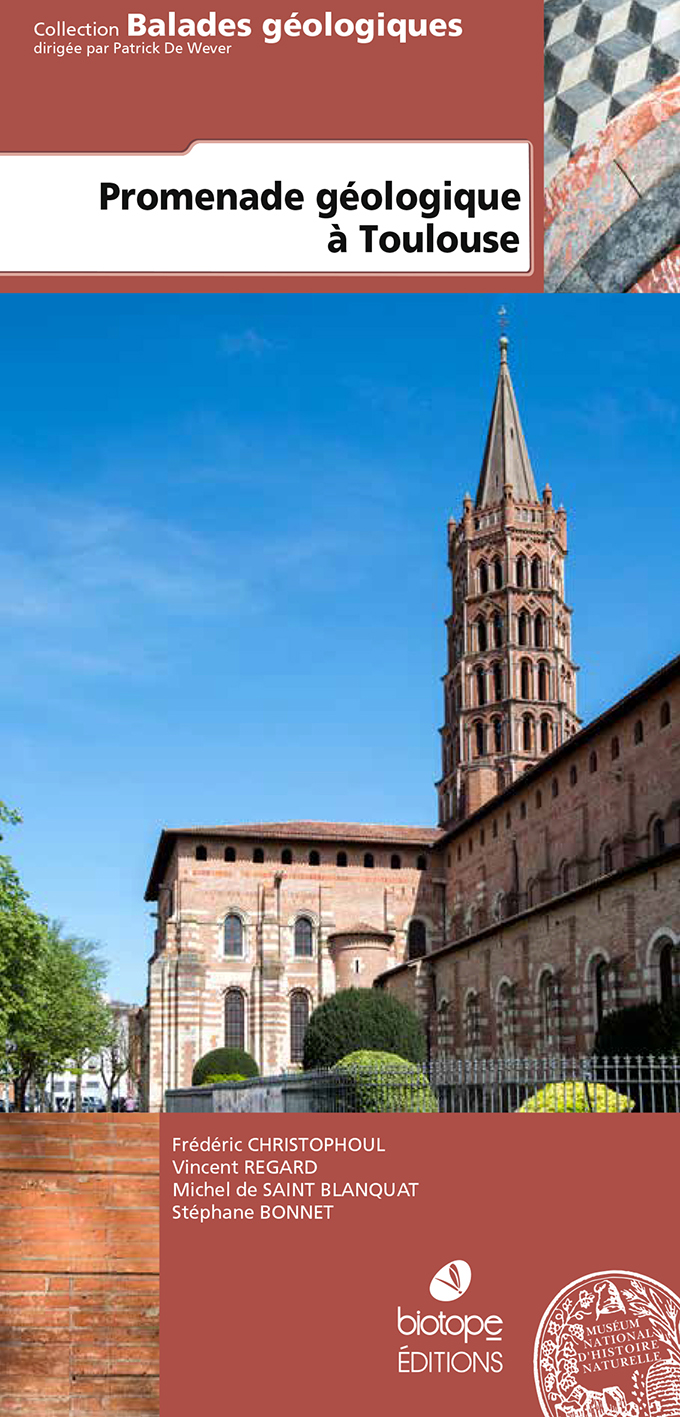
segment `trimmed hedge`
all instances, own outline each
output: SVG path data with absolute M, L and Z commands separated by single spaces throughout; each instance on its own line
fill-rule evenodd
M 226 1077 L 237 1073 L 243 1078 L 259 1076 L 259 1069 L 254 1059 L 246 1051 L 236 1048 L 228 1048 L 224 1047 L 213 1050 L 202 1056 L 195 1064 L 192 1075 L 192 1086 L 198 1086 L 203 1085 L 209 1077 L 220 1075 Z
M 551 1083 L 527 1099 L 517 1111 L 521 1113 L 535 1112 L 552 1113 L 562 1113 L 566 1112 L 583 1113 L 590 1111 L 598 1113 L 614 1113 L 634 1110 L 635 1104 L 627 1095 L 617 1093 L 602 1084 L 587 1084 L 588 1092 L 586 1097 L 586 1086 L 583 1082 L 567 1081 L 563 1083 Z
M 348 1085 L 339 1098 L 340 1109 L 359 1113 L 407 1113 L 438 1113 L 439 1107 L 426 1076 L 417 1065 L 394 1054 L 382 1051 L 360 1050 L 348 1055 L 335 1064 L 333 1071 L 347 1079 Z
M 423 1062 L 426 1055 L 426 1040 L 422 1025 L 413 1011 L 406 1005 L 377 989 L 358 989 L 350 988 L 336 992 L 315 1009 L 310 1018 L 304 1038 L 303 1065 L 305 1070 L 330 1068 L 349 1054 L 366 1049 L 383 1051 L 415 1063 Z
M 600 1026 L 595 1043 L 595 1053 L 599 1056 L 654 1056 L 674 1054 L 680 1052 L 680 1001 L 676 998 L 670 1003 L 664 1004 L 653 1002 L 641 1003 L 617 1010 L 607 1015 Z
M 246 1080 L 242 1074 L 234 1073 L 232 1074 L 211 1074 L 202 1081 L 201 1086 L 210 1086 L 218 1084 L 242 1082 Z

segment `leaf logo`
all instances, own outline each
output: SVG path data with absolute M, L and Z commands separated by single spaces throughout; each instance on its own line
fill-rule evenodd
M 430 1293 L 432 1297 L 444 1302 L 451 1302 L 461 1297 L 467 1290 L 471 1282 L 472 1274 L 469 1264 L 465 1261 L 457 1259 L 446 1264 L 436 1273 L 430 1284 Z

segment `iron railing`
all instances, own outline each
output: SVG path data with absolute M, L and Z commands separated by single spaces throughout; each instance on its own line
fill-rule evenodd
M 165 1095 L 167 1111 L 218 1112 L 417 1112 L 509 1114 L 537 1112 L 620 1113 L 680 1113 L 680 1054 L 666 1057 L 612 1057 L 466 1058 L 436 1061 L 418 1068 L 364 1067 L 352 1073 L 324 1070 L 253 1079 L 240 1083 L 172 1090 Z

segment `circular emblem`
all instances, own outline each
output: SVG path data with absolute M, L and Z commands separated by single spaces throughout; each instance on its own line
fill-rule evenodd
M 535 1343 L 534 1376 L 541 1407 L 546 1417 L 680 1417 L 680 1298 L 665 1286 L 645 1276 L 624 1270 L 590 1274 L 569 1284 L 548 1307 L 541 1322 Z

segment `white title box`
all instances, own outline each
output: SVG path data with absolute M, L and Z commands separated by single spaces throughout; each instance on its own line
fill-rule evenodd
M 5 272 L 392 273 L 521 274 L 531 270 L 531 151 L 529 142 L 429 143 L 196 143 L 186 154 L 1 155 L 0 269 Z M 264 210 L 263 200 L 275 205 L 280 190 L 281 209 Z

